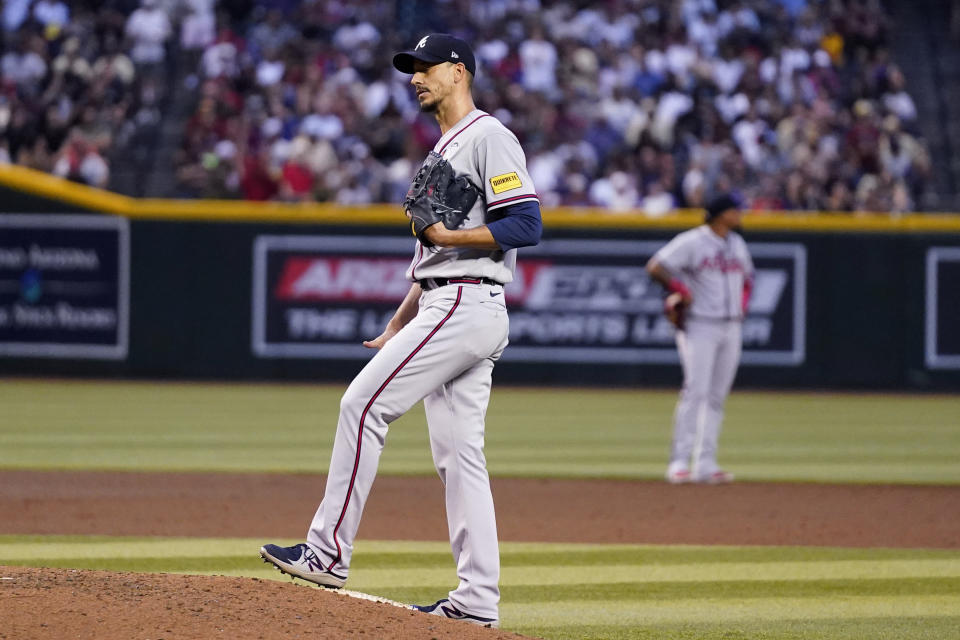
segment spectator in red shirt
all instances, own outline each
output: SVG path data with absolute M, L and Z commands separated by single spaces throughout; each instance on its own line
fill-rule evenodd
M 309 141 L 304 137 L 298 137 L 291 144 L 290 156 L 282 168 L 279 192 L 281 198 L 288 201 L 309 201 L 313 193 L 314 178 L 305 160 L 305 155 L 309 147 Z
M 264 201 L 272 199 L 278 192 L 278 187 L 276 182 L 267 170 L 267 163 L 266 152 L 249 152 L 243 155 L 240 179 L 240 186 L 245 200 Z

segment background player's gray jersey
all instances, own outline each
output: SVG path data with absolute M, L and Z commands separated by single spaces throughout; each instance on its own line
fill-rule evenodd
M 457 175 L 464 175 L 481 190 L 482 195 L 473 206 L 462 228 L 467 229 L 481 226 L 497 219 L 497 211 L 513 204 L 528 201 L 537 201 L 536 191 L 526 168 L 525 156 L 516 136 L 494 117 L 480 110 L 474 110 L 443 135 L 433 149 L 450 163 Z M 408 279 L 415 280 L 434 277 L 488 277 L 504 284 L 512 281 L 516 262 L 516 248 L 506 251 L 465 248 L 425 247 L 417 241 L 412 262 L 406 273 Z
M 710 319 L 741 319 L 743 314 L 741 309 L 744 280 L 753 277 L 754 267 L 745 242 L 739 234 L 731 232 L 724 238 L 720 237 L 705 224 L 678 235 L 656 253 L 656 259 L 673 274 L 681 278 L 690 289 L 693 299 L 689 316 Z

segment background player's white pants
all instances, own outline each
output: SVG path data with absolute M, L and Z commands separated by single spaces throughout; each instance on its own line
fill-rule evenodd
M 671 467 L 689 468 L 694 478 L 708 475 L 717 470 L 717 445 L 723 418 L 725 401 L 733 382 L 741 355 L 741 323 L 737 321 L 709 321 L 692 318 L 687 321 L 684 331 L 677 331 L 676 340 L 684 376 L 683 388 L 676 408 L 671 459 Z
M 455 606 L 474 615 L 497 618 L 499 597 L 499 553 L 493 501 L 483 452 L 485 412 L 488 404 L 493 366 L 507 344 L 508 320 L 501 286 L 467 284 L 442 287 L 422 293 L 418 315 L 380 350 L 351 383 L 343 397 L 324 497 L 306 538 L 330 570 L 346 576 L 363 507 L 374 480 L 389 424 L 423 398 L 434 461 L 445 487 L 447 516 L 452 550 L 457 566 L 459 585 L 449 596 Z

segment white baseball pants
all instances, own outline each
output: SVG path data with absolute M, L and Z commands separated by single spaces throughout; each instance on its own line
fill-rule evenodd
M 683 331 L 677 331 L 676 340 L 684 377 L 683 387 L 676 407 L 670 468 L 689 468 L 693 479 L 707 476 L 718 470 L 717 457 L 718 440 L 723 419 L 725 402 L 733 383 L 741 355 L 741 321 L 714 321 L 689 318 Z
M 347 575 L 355 537 L 366 500 L 374 480 L 389 425 L 423 398 L 435 466 L 444 484 L 449 535 L 460 584 L 448 597 L 461 610 L 482 617 L 498 618 L 499 586 L 499 553 L 494 507 L 484 455 L 484 426 L 494 364 L 508 343 L 508 319 L 501 285 L 461 284 L 436 288 L 422 293 L 417 316 L 382 347 L 351 383 L 341 401 L 339 419 L 325 492 L 306 539 L 333 572 Z

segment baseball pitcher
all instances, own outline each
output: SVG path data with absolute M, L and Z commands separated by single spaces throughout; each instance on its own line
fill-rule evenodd
M 699 482 L 715 484 L 731 482 L 734 476 L 717 465 L 717 450 L 725 403 L 733 382 L 741 354 L 741 326 L 748 307 L 754 273 L 753 263 L 744 240 L 735 230 L 739 228 L 741 216 L 737 201 L 728 194 L 709 203 L 704 224 L 678 235 L 652 257 L 646 265 L 647 272 L 669 292 L 665 302 L 665 312 L 676 328 L 676 341 L 684 376 L 683 387 L 675 412 L 672 451 L 665 479 L 672 483 Z
M 470 90 L 476 69 L 474 54 L 464 41 L 444 33 L 424 36 L 412 50 L 395 54 L 392 64 L 410 78 L 422 111 L 434 114 L 443 134 L 417 172 L 403 205 L 416 241 L 407 276 L 413 284 L 382 335 L 363 344 L 378 351 L 344 393 L 324 497 L 309 529 L 306 542 L 290 547 L 265 544 L 260 555 L 285 573 L 328 587 L 341 587 L 347 580 L 354 540 L 390 423 L 423 399 L 435 466 L 444 485 L 449 535 L 460 584 L 436 604 L 416 608 L 431 614 L 494 627 L 498 626 L 499 558 L 495 513 L 483 449 L 485 418 L 491 387 L 491 372 L 508 342 L 508 321 L 503 285 L 513 280 L 517 247 L 537 245 L 542 234 L 539 202 L 518 140 L 499 120 L 475 107 Z

